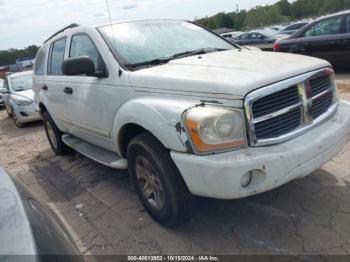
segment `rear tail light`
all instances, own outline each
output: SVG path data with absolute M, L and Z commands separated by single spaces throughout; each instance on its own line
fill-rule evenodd
M 273 46 L 273 50 L 275 51 L 279 51 L 281 48 L 281 44 L 277 41 L 276 41 Z

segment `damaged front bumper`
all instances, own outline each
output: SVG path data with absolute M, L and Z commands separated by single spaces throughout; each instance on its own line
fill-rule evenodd
M 222 199 L 235 199 L 249 196 L 261 193 L 275 188 L 295 179 L 304 177 L 310 174 L 316 170 L 334 157 L 343 147 L 350 131 L 350 104 L 341 101 L 337 113 L 329 120 L 321 125 L 296 138 L 281 144 L 263 147 L 251 147 L 230 152 L 205 156 L 200 156 L 191 154 L 175 152 L 171 152 L 171 156 L 183 177 L 191 193 L 198 196 L 208 197 Z M 248 185 L 243 188 L 242 183 L 247 174 L 252 175 Z

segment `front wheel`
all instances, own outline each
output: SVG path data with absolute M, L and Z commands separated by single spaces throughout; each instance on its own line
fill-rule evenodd
M 161 224 L 168 227 L 175 227 L 185 222 L 189 217 L 191 209 L 191 196 L 177 168 L 171 158 L 169 151 L 161 143 L 148 133 L 144 133 L 133 139 L 128 146 L 127 155 L 130 176 L 137 193 L 143 205 L 152 218 Z
M 12 110 L 13 114 L 12 112 L 12 118 L 14 122 L 18 128 L 23 128 L 24 126 L 24 124 L 20 122 L 16 114 L 17 113 Z
M 42 116 L 43 121 L 45 130 L 47 137 L 52 149 L 55 153 L 57 155 L 65 155 L 73 150 L 65 144 L 62 139 L 63 134 L 58 128 L 52 119 L 48 112 L 44 112 Z

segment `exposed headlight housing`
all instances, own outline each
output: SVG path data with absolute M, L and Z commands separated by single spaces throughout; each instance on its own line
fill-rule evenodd
M 13 101 L 15 103 L 20 106 L 25 106 L 29 105 L 33 103 L 33 100 L 27 98 L 19 95 L 11 95 L 11 97 L 10 97 Z
M 244 118 L 242 110 L 225 108 L 224 107 L 208 106 L 200 106 L 191 109 L 185 113 L 184 120 L 187 132 L 195 152 L 199 154 L 208 154 L 246 146 L 247 142 L 245 129 Z

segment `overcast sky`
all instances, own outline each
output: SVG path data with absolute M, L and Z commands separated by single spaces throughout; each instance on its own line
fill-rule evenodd
M 108 23 L 108 17 L 106 4 L 106 0 L 0 0 L 0 50 L 11 48 L 21 48 L 33 44 L 39 45 L 48 37 L 65 26 L 74 22 L 85 25 L 91 25 L 104 23 Z M 248 9 L 254 6 L 270 4 L 277 2 L 277 0 L 109 0 L 111 11 L 111 16 L 113 21 L 134 19 L 153 18 L 179 18 L 193 20 L 194 17 L 210 16 L 222 11 L 227 12 L 235 10 L 237 3 L 240 9 Z

